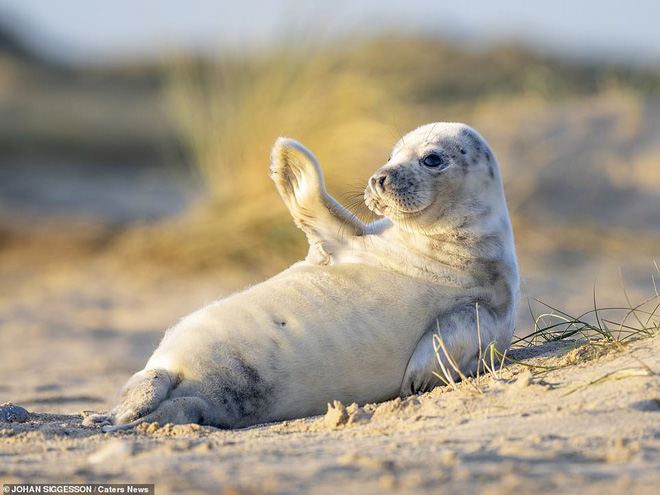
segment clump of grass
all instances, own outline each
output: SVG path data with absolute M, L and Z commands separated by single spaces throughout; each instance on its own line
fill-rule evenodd
M 550 305 L 537 300 L 537 302 L 550 310 L 535 317 L 534 331 L 512 342 L 512 347 L 526 347 L 536 345 L 540 342 L 567 342 L 563 350 L 576 350 L 577 362 L 612 352 L 625 352 L 640 365 L 636 368 L 628 368 L 614 371 L 585 384 L 574 386 L 565 394 L 568 395 L 589 386 L 609 381 L 639 376 L 652 376 L 656 374 L 652 369 L 628 350 L 627 345 L 642 339 L 660 335 L 660 296 L 654 275 L 651 276 L 655 294 L 640 303 L 633 305 L 621 277 L 622 289 L 627 305 L 615 307 L 598 307 L 595 288 L 593 295 L 593 308 L 577 316 L 573 316 Z M 537 373 L 543 373 L 575 364 L 576 361 L 567 360 L 559 364 L 546 366 L 526 363 L 509 358 L 509 362 L 527 367 Z M 656 270 L 660 273 L 657 263 Z
M 213 63 L 184 61 L 177 64 L 171 74 L 168 95 L 181 139 L 195 168 L 201 175 L 213 202 L 222 205 L 240 200 L 251 200 L 256 193 L 262 193 L 272 188 L 266 172 L 270 148 L 277 137 L 286 135 L 305 142 L 326 164 L 326 172 L 331 180 L 341 171 L 353 169 L 364 159 L 365 151 L 389 139 L 392 112 L 398 110 L 377 80 L 368 71 L 350 64 L 350 50 L 322 50 L 309 43 L 301 46 L 277 46 L 268 51 L 240 57 L 226 56 Z
M 595 287 L 593 294 L 593 308 L 577 316 L 573 316 L 535 298 L 536 302 L 549 310 L 535 317 L 530 304 L 530 309 L 535 323 L 534 330 L 528 334 L 518 338 L 512 342 L 512 347 L 535 345 L 541 341 L 545 342 L 562 341 L 570 339 L 593 346 L 603 346 L 620 348 L 636 340 L 656 335 L 660 332 L 660 299 L 654 275 L 652 278 L 655 294 L 638 304 L 633 305 L 622 281 L 622 289 L 627 305 L 614 307 L 598 307 Z

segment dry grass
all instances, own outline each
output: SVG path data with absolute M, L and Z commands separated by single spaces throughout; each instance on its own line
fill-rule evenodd
M 339 197 L 352 189 L 348 182 L 367 179 L 370 171 L 386 160 L 390 145 L 397 137 L 393 132 L 393 119 L 401 119 L 409 126 L 407 114 L 399 104 L 390 97 L 380 81 L 369 69 L 356 64 L 348 49 L 319 52 L 319 48 L 309 44 L 301 47 L 278 46 L 265 53 L 242 58 L 227 57 L 214 63 L 185 60 L 177 62 L 170 73 L 167 96 L 181 140 L 191 165 L 208 194 L 188 216 L 173 229 L 165 228 L 157 235 L 168 254 L 202 267 L 228 261 L 240 265 L 265 265 L 275 270 L 306 252 L 304 236 L 297 232 L 268 176 L 270 148 L 278 136 L 284 135 L 298 139 L 314 150 L 323 165 L 328 188 Z
M 343 54 L 331 52 L 316 56 L 317 49 L 312 46 L 295 49 L 284 46 L 251 58 L 240 59 L 228 58 L 214 64 L 194 62 L 181 63 L 172 71 L 168 93 L 182 140 L 186 145 L 193 163 L 202 176 L 214 203 L 224 205 L 242 201 L 255 201 L 255 195 L 269 193 L 272 189 L 266 173 L 270 148 L 277 137 L 286 135 L 306 142 L 326 165 L 330 184 L 347 171 L 358 169 L 366 157 L 371 158 L 374 149 L 384 149 L 390 139 L 389 124 L 392 115 L 400 112 L 370 71 L 347 66 L 351 62 Z

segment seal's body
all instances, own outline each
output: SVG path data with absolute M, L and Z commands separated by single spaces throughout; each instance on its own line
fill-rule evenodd
M 345 402 L 378 402 L 398 395 L 407 364 L 423 331 L 432 324 L 428 308 L 434 306 L 439 313 L 447 295 L 431 284 L 375 267 L 365 271 L 361 265 L 348 263 L 331 266 L 313 266 L 303 262 L 248 290 L 208 306 L 185 318 L 169 332 L 148 363 L 146 369 L 167 370 L 173 382 L 182 377 L 181 383 L 169 393 L 169 398 L 197 396 L 202 389 L 209 405 L 202 417 L 188 417 L 188 421 L 201 421 L 224 427 L 235 427 L 320 413 L 333 398 Z M 360 301 L 359 305 L 348 301 Z
M 441 123 L 424 126 L 403 137 L 386 164 L 373 175 L 365 192 L 366 206 L 385 218 L 370 225 L 363 224 L 327 194 L 318 162 L 302 144 L 281 137 L 273 147 L 271 175 L 297 225 L 307 234 L 311 246 L 307 259 L 261 284 L 200 309 L 171 328 L 145 367 L 125 385 L 119 405 L 108 414 L 92 416 L 89 421 L 118 425 L 108 429 L 131 427 L 141 422 L 178 423 L 194 422 L 230 428 L 321 413 L 329 401 L 368 403 L 427 390 L 438 384 L 436 374 L 438 356 L 431 340 L 439 328 L 446 348 L 465 375 L 474 372 L 483 349 L 493 341 L 501 352 L 510 344 L 514 323 L 518 278 L 512 232 L 495 156 L 480 135 L 466 125 Z

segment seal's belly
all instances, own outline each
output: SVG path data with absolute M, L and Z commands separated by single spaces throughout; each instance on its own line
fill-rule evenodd
M 327 402 L 333 400 L 363 403 L 385 400 L 397 394 L 408 362 L 419 339 L 440 309 L 436 292 L 422 281 L 377 268 L 348 264 L 324 267 L 299 264 L 263 283 L 228 298 L 216 302 L 190 315 L 169 331 L 147 367 L 165 367 L 188 378 L 206 380 L 210 373 L 221 374 L 226 371 L 226 364 L 238 358 L 256 370 L 264 381 L 272 384 L 276 398 L 269 420 L 322 412 Z

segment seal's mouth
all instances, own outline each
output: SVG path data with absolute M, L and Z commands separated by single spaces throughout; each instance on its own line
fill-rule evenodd
M 378 197 L 369 191 L 369 188 L 367 188 L 364 194 L 365 204 L 370 210 L 378 215 L 383 216 L 385 212 L 386 205 L 382 204 L 382 203 Z
M 371 211 L 380 216 L 399 217 L 414 215 L 422 212 L 430 205 L 424 205 L 412 204 L 410 198 L 416 195 L 416 191 L 403 190 L 403 191 L 389 189 L 382 191 L 376 190 L 370 183 L 366 188 L 364 194 L 365 204 Z

